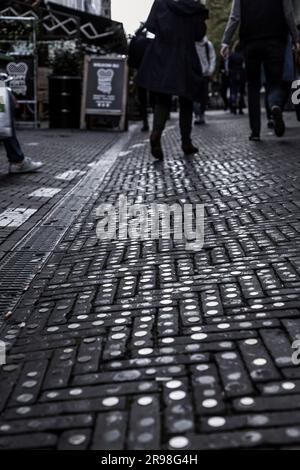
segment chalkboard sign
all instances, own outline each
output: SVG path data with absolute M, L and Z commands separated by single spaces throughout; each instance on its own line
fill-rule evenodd
M 85 124 L 86 115 L 95 116 L 117 116 L 121 117 L 120 122 L 120 127 L 124 129 L 125 124 L 127 101 L 127 91 L 128 71 L 125 56 L 86 56 L 85 61 L 84 74 L 83 93 L 82 108 L 81 127 L 84 128 Z

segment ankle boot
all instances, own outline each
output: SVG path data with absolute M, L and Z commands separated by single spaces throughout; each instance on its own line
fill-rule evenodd
M 193 155 L 199 152 L 199 149 L 193 145 L 191 141 L 187 141 L 182 144 L 182 149 L 186 157 L 187 156 Z
M 161 137 L 162 133 L 158 131 L 153 131 L 150 138 L 151 150 L 153 157 L 159 160 L 163 160 L 164 158 L 164 156 L 161 144 Z

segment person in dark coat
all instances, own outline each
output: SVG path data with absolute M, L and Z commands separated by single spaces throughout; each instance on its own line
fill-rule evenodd
M 156 93 L 153 129 L 150 140 L 153 157 L 163 160 L 163 153 L 161 145 L 161 137 L 169 115 L 173 95 L 178 96 L 180 105 L 180 126 L 183 152 L 187 155 L 197 153 L 198 149 L 192 145 L 191 137 L 193 110 L 193 102 L 198 100 L 201 95 L 202 77 L 201 65 L 196 50 L 196 42 L 201 41 L 206 33 L 206 26 L 205 21 L 208 17 L 208 10 L 202 5 L 200 0 L 155 0 L 154 4 L 145 25 L 148 31 L 154 34 L 155 38 L 146 52 L 137 77 L 137 85 Z
M 139 29 L 135 33 L 129 45 L 128 58 L 127 62 L 129 67 L 137 72 L 139 69 L 143 59 L 145 53 L 150 43 L 150 39 L 147 38 L 147 31 L 142 23 Z M 143 123 L 142 132 L 149 132 L 148 109 L 148 89 L 138 86 L 137 89 L 137 95 L 139 107 L 140 117 Z

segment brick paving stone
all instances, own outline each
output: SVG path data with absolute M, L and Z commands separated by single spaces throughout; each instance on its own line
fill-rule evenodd
M 35 175 L 6 177 L 1 163 L 0 218 L 7 210 L 30 216 L 20 227 L 0 227 L 0 273 L 5 272 L 0 281 L 0 311 L 7 313 L 7 305 L 15 298 L 20 300 L 6 320 L 0 319 L 0 337 L 7 343 L 8 361 L 0 370 L 0 447 L 9 449 L 158 450 L 265 448 L 298 448 L 300 443 L 300 367 L 292 363 L 293 341 L 300 339 L 300 268 L 299 245 L 300 239 L 299 130 L 292 116 L 288 116 L 288 151 L 284 139 L 279 143 L 270 133 L 259 147 L 247 140 L 247 120 L 216 112 L 208 115 L 209 126 L 195 130 L 195 140 L 201 149 L 199 157 L 183 158 L 177 128 L 171 121 L 164 137 L 167 158 L 163 164 L 152 161 L 146 137 L 133 130 L 124 146 L 117 134 L 40 131 L 20 133 L 27 152 L 37 159 L 43 148 L 44 172 Z M 205 244 L 201 251 L 188 250 L 184 241 L 174 239 L 174 229 L 170 240 L 98 240 L 96 208 L 103 203 L 118 204 L 119 195 L 127 196 L 129 203 L 151 203 L 205 204 Z M 110 146 L 120 154 L 107 171 L 101 159 Z M 92 191 L 80 184 L 89 173 L 94 178 Z M 37 240 L 27 236 L 46 220 Z M 72 195 L 66 208 L 63 203 L 71 190 Z M 17 275 L 26 281 L 20 289 Z M 25 235 L 26 244 L 15 248 Z M 79 203 L 82 211 L 75 213 Z
M 161 443 L 161 429 L 160 406 L 160 401 L 158 396 L 151 396 L 133 397 L 131 404 L 129 419 L 129 436 L 128 434 L 129 447 L 134 450 L 149 450 L 160 449 Z M 169 417 L 166 409 L 165 412 L 168 420 Z
M 215 358 L 218 368 L 223 384 L 225 390 L 226 396 L 232 398 L 237 396 L 250 395 L 254 392 L 254 388 L 249 376 L 248 372 L 245 368 L 244 364 L 241 357 L 238 352 L 217 353 Z
M 18 380 L 15 385 L 14 392 L 11 397 L 8 406 L 17 406 L 22 403 L 31 404 L 37 401 L 43 382 L 44 377 L 46 369 L 48 364 L 46 360 L 42 360 L 44 361 L 26 362 L 22 370 L 22 372 Z
M 4 435 L 11 435 L 36 432 L 42 432 L 51 430 L 56 432 L 59 430 L 73 429 L 79 427 L 90 427 L 93 423 L 94 419 L 92 414 L 80 414 L 76 415 L 72 415 L 44 418 L 39 418 L 28 420 L 27 419 L 23 420 L 22 419 L 11 421 L 0 421 L 0 437 Z
M 29 435 L 27 434 L 22 435 L 22 434 L 0 438 L 0 449 L 5 450 L 19 450 L 17 449 L 28 450 L 33 448 L 36 450 L 41 448 L 44 449 L 54 449 L 57 443 L 57 436 L 53 433 L 33 433 Z
M 91 435 L 91 431 L 86 429 L 75 429 L 71 431 L 66 431 L 61 434 L 58 444 L 57 449 L 60 450 L 84 450 L 88 449 L 90 439 Z
M 115 411 L 117 412 L 104 412 L 98 415 L 94 432 L 93 436 L 93 440 L 91 448 L 93 450 L 107 450 L 111 451 L 122 450 L 125 446 L 127 425 L 128 423 L 127 412 Z

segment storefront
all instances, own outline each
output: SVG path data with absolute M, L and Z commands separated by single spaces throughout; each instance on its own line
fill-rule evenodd
M 11 68 L 8 72 L 17 74 L 22 71 L 27 73 L 27 91 L 34 95 L 20 109 L 20 114 L 19 118 L 28 122 L 35 122 L 43 120 L 48 120 L 51 107 L 51 95 L 49 98 L 48 78 L 53 72 L 53 56 L 58 52 L 62 52 L 56 61 L 56 75 L 64 76 L 65 81 L 61 83 L 61 96 L 68 96 L 69 91 L 65 89 L 66 83 L 66 77 L 70 78 L 69 85 L 77 97 L 83 74 L 83 59 L 85 55 L 90 54 L 105 55 L 109 54 L 124 55 L 127 50 L 127 41 L 122 24 L 105 17 L 70 8 L 51 2 L 40 2 L 38 7 L 33 9 L 23 2 L 2 0 L 0 8 L 0 48 L 13 58 Z M 62 110 L 69 112 L 70 116 L 74 116 L 74 111 L 68 108 L 65 103 L 61 103 Z M 22 93 L 23 93 L 26 80 L 23 76 L 23 87 L 21 91 L 18 76 L 15 81 Z M 79 108 L 78 119 L 71 126 L 79 127 L 80 113 Z M 30 16 L 33 20 L 27 25 L 23 19 Z M 68 120 L 62 119 L 60 126 L 68 125 Z M 54 93 L 55 107 L 57 108 L 57 95 Z M 68 48 L 72 50 L 72 54 L 64 50 Z M 74 100 L 69 97 L 69 102 L 73 104 Z

